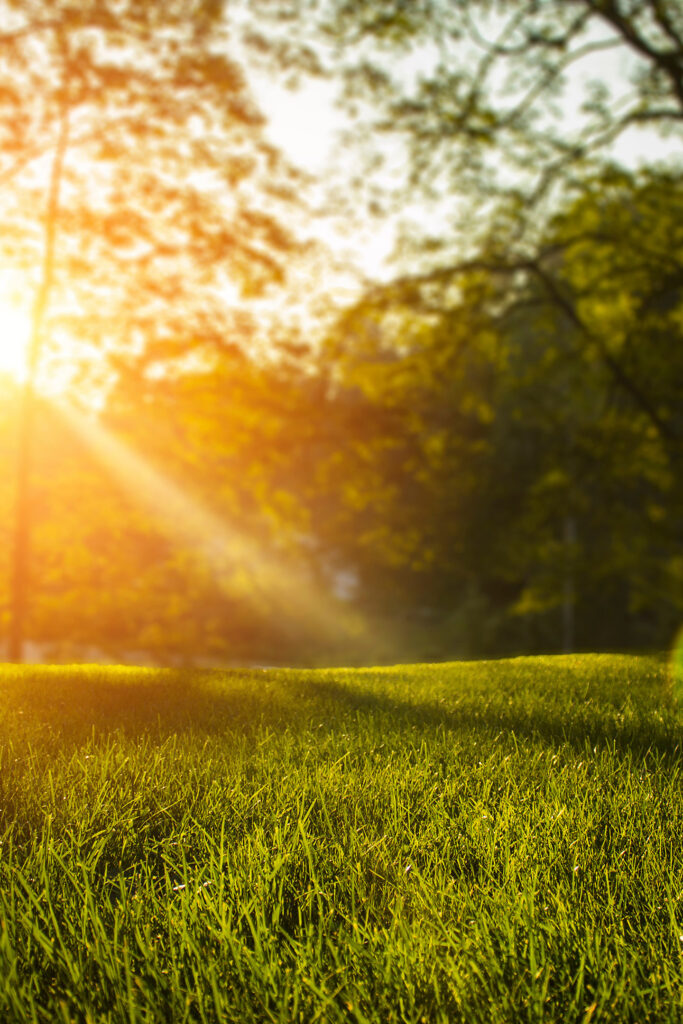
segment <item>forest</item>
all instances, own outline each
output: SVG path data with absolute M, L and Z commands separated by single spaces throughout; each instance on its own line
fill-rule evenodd
M 28 384 L 5 372 L 0 405 L 0 629 L 42 660 L 128 659 L 177 664 L 383 662 L 581 650 L 668 650 L 683 619 L 683 192 L 681 153 L 683 58 L 681 16 L 675 3 L 458 2 L 330 4 L 263 4 L 260 21 L 232 20 L 220 5 L 150 5 L 144 17 L 135 6 L 44 4 L 0 40 L 11 76 L 2 95 L 3 267 L 32 310 Z M 321 80 L 334 83 L 347 118 L 338 144 L 353 163 L 332 168 L 322 206 L 314 198 L 326 183 L 270 142 L 250 84 L 250 71 L 290 80 L 292 104 Z M 335 265 L 346 259 L 319 227 L 326 216 L 349 222 L 359 236 L 392 221 L 396 248 L 389 268 L 355 270 L 354 289 L 335 292 Z M 14 468 L 31 451 L 23 500 Z M 225 55 L 241 24 L 243 63 Z M 621 71 L 604 60 L 609 50 L 621 55 Z M 290 311 L 303 298 L 309 305 L 298 321 Z M 635 138 L 630 158 L 617 145 Z

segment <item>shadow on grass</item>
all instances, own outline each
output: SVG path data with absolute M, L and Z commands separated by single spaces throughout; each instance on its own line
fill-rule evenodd
M 207 734 L 218 734 L 233 730 L 244 731 L 270 718 L 285 720 L 285 711 L 272 688 L 266 684 L 262 673 L 248 672 L 231 674 L 229 687 L 218 686 L 219 673 L 164 670 L 112 669 L 99 670 L 80 666 L 72 668 L 9 669 L 0 680 L 0 720 L 1 728 L 48 731 L 63 740 L 79 742 L 90 737 L 119 731 L 130 737 L 145 734 L 164 738 L 168 735 L 191 731 Z
M 520 740 L 537 742 L 553 748 L 567 745 L 577 750 L 610 747 L 621 753 L 630 753 L 639 759 L 651 754 L 683 757 L 683 727 L 672 708 L 654 705 L 625 712 L 616 704 L 577 699 L 573 701 L 552 700 L 538 701 L 533 693 L 521 694 L 512 699 L 497 699 L 497 693 L 482 693 L 477 696 L 470 695 L 455 706 L 448 707 L 438 702 L 399 700 L 376 691 L 355 689 L 329 679 L 321 680 L 310 679 L 302 689 L 302 697 L 315 693 L 319 696 L 321 709 L 325 707 L 340 720 L 343 708 L 354 716 L 373 716 L 391 722 L 393 726 L 424 731 L 443 729 L 456 734 L 477 734 L 490 739 L 501 735 Z
M 538 685 L 511 691 L 491 686 L 461 693 L 455 681 L 448 700 L 411 700 L 409 675 L 405 683 L 405 696 L 389 692 L 360 676 L 350 685 L 328 671 L 322 678 L 311 672 L 242 670 L 196 672 L 165 670 L 62 668 L 5 669 L 0 677 L 0 736 L 49 734 L 61 745 L 119 731 L 129 737 L 145 735 L 161 738 L 185 732 L 208 735 L 247 733 L 264 726 L 274 731 L 304 732 L 314 730 L 353 732 L 364 722 L 372 725 L 372 732 L 431 732 L 439 730 L 491 739 L 500 736 L 558 747 L 565 744 L 577 749 L 609 746 L 642 758 L 650 753 L 680 757 L 683 750 L 683 729 L 674 712 L 651 699 L 624 710 L 623 704 L 593 693 L 592 699 Z

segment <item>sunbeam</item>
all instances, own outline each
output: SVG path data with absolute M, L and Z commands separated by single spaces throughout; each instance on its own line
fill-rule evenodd
M 209 567 L 214 579 L 226 592 L 235 593 L 235 577 L 240 571 L 248 575 L 249 586 L 240 597 L 247 601 L 256 601 L 276 610 L 279 625 L 302 628 L 329 643 L 348 643 L 350 651 L 362 651 L 367 639 L 362 619 L 318 585 L 301 567 L 280 556 L 264 552 L 245 533 L 230 526 L 219 516 L 168 478 L 93 417 L 85 415 L 66 401 L 54 401 L 54 407 L 105 469 L 134 500 L 150 514 L 168 537 L 193 551 Z

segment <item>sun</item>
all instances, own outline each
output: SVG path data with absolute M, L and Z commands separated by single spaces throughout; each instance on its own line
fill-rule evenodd
M 53 323 L 49 332 L 45 331 L 40 340 L 37 363 L 33 371 L 32 387 L 45 398 L 65 395 L 69 390 L 73 390 L 78 368 L 93 362 L 93 357 L 98 354 L 97 348 L 79 345 L 74 338 L 56 329 Z M 24 385 L 27 381 L 29 373 L 29 354 L 32 332 L 32 319 L 29 311 L 21 306 L 0 287 L 0 378 Z M 96 404 L 98 394 L 92 394 L 92 401 Z
M 28 347 L 31 330 L 30 317 L 20 309 L 9 302 L 0 302 L 0 373 L 9 375 L 19 381 L 25 379 L 27 370 L 27 363 Z

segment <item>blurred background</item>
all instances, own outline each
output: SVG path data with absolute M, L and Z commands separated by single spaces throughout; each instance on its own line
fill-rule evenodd
M 1 0 L 0 52 L 0 640 L 10 660 L 214 665 L 376 663 L 580 650 L 670 649 L 683 617 L 683 15 L 675 0 L 454 0 L 219 3 L 8 2 Z

